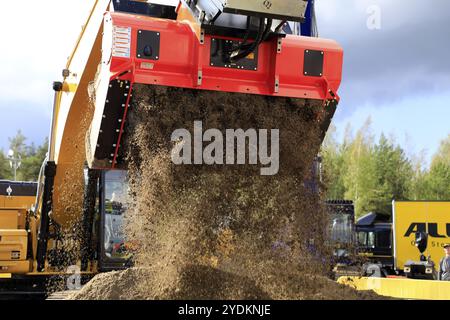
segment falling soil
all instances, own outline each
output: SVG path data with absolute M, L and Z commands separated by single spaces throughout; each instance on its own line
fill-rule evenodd
M 319 128 L 324 119 L 323 105 L 321 101 L 309 102 L 301 99 L 279 98 L 151 86 L 135 86 L 133 101 L 127 121 L 127 132 L 122 150 L 126 158 L 129 176 L 130 202 L 126 217 L 125 233 L 128 243 L 133 243 L 135 268 L 123 271 L 99 275 L 71 298 L 76 299 L 367 299 L 377 298 L 374 294 L 360 293 L 327 279 L 332 266 L 331 250 L 327 242 L 328 216 L 321 204 L 320 195 L 306 184 L 314 158 L 318 152 L 323 135 Z M 261 176 L 260 165 L 175 165 L 171 160 L 171 152 L 176 142 L 170 140 L 175 129 L 187 129 L 193 135 L 194 121 L 202 121 L 203 131 L 216 128 L 225 135 L 226 129 L 279 129 L 280 137 L 279 174 L 271 176 Z
M 150 288 L 144 292 L 136 284 L 145 279 L 156 279 L 155 274 L 149 270 L 133 268 L 122 271 L 115 271 L 98 275 L 87 285 L 77 292 L 73 293 L 67 298 L 73 300 L 126 300 L 137 299 L 141 300 L 168 299 L 178 299 L 209 300 L 278 300 L 282 299 L 309 300 L 375 300 L 388 299 L 369 291 L 357 291 L 351 288 L 337 283 L 325 277 L 311 274 L 300 275 L 287 272 L 278 278 L 266 279 L 266 283 L 258 283 L 250 277 L 245 277 L 238 274 L 222 271 L 217 268 L 198 265 L 187 265 L 180 275 L 180 280 L 171 292 L 163 296 L 158 295 Z

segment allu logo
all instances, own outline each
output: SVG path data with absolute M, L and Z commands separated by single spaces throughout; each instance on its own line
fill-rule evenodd
M 443 238 L 450 237 L 450 223 L 445 224 L 431 223 L 423 223 L 413 222 L 409 227 L 404 236 L 404 237 L 408 237 L 417 232 L 424 232 L 428 233 L 430 237 L 435 238 Z

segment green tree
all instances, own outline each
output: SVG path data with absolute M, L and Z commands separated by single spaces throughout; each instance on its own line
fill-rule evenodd
M 336 137 L 336 128 L 332 125 L 329 130 L 325 139 L 321 150 L 323 171 L 323 181 L 326 187 L 326 195 L 327 199 L 343 199 L 345 195 L 345 191 L 344 178 L 346 170 L 346 164 L 344 160 L 344 155 L 347 147 L 345 143 L 341 144 L 338 143 Z
M 344 178 L 344 185 L 346 190 L 344 198 L 353 200 L 355 204 L 355 210 L 358 217 L 368 212 L 376 209 L 373 204 L 377 191 L 374 161 L 372 160 L 374 151 L 373 142 L 374 138 L 371 132 L 371 120 L 369 117 L 362 127 L 358 131 L 354 139 L 349 145 L 344 155 L 343 154 L 347 169 Z
M 393 199 L 398 200 L 450 200 L 450 135 L 442 142 L 438 152 L 434 156 L 430 166 L 426 165 L 424 152 L 408 157 L 402 147 L 396 143 L 394 138 L 387 138 L 383 133 L 376 144 L 371 133 L 370 117 L 353 137 L 350 125 L 347 126 L 344 139 L 342 143 L 337 142 L 335 129 L 333 126 L 328 133 L 321 150 L 323 161 L 324 180 L 327 199 L 349 199 L 354 201 L 357 218 L 371 211 L 391 214 L 391 203 Z
M 435 156 L 433 158 L 433 162 L 432 164 L 440 163 L 444 163 L 445 164 L 450 165 L 450 133 L 445 140 L 442 141 L 439 149 Z
M 3 150 L 0 149 L 0 180 L 10 180 L 11 178 L 11 170 L 8 159 L 6 157 Z
M 18 174 L 18 179 L 24 181 L 34 181 L 38 178 L 41 167 L 46 155 L 48 148 L 48 139 L 46 139 L 43 145 L 42 145 L 37 148 L 33 145 L 28 148 L 26 156 L 22 161 L 20 172 Z
M 424 195 L 426 195 L 429 189 L 428 182 L 429 172 L 426 164 L 424 151 L 422 151 L 418 156 L 414 156 L 411 162 L 412 164 L 413 175 L 411 179 L 411 183 L 409 199 L 413 200 L 422 200 L 428 198 Z
M 17 134 L 13 137 L 8 139 L 9 141 L 10 148 L 14 153 L 15 156 L 22 156 L 20 157 L 26 156 L 27 150 L 28 149 L 25 143 L 26 139 L 26 137 L 22 134 L 21 130 L 18 130 Z
M 428 190 L 425 196 L 427 200 L 450 200 L 450 165 L 443 162 L 437 162 L 432 165 L 429 173 L 427 182 Z
M 391 214 L 391 204 L 392 200 L 407 200 L 411 186 L 411 179 L 413 175 L 413 171 L 412 166 L 403 149 L 399 145 L 395 146 L 393 141 L 389 141 L 383 133 L 378 143 L 374 148 L 373 158 L 375 169 L 376 186 L 375 197 L 371 203 L 371 207 L 373 207 L 379 212 L 387 214 Z
M 26 144 L 26 138 L 19 129 L 15 137 L 9 138 L 10 148 L 14 153 L 14 157 L 21 157 L 21 164 L 17 171 L 17 180 L 22 181 L 36 181 L 41 167 L 46 155 L 48 147 L 48 139 L 45 140 L 43 144 L 37 147 L 32 143 L 29 145 Z M 0 179 L 12 180 L 14 177 L 10 166 L 9 161 L 2 150 L 0 153 Z
M 440 147 L 438 151 L 434 156 L 432 162 L 427 178 L 427 192 L 424 193 L 424 197 L 429 200 L 450 200 L 450 134 L 447 138 L 442 141 Z

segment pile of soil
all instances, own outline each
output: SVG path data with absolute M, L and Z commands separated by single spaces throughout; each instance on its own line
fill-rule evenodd
M 98 275 L 79 291 L 71 294 L 67 299 L 76 300 L 130 300 L 135 299 L 144 300 L 167 299 L 182 299 L 205 300 L 209 299 L 218 300 L 278 300 L 282 299 L 299 300 L 379 300 L 388 298 L 377 295 L 371 291 L 357 291 L 351 288 L 337 283 L 325 277 L 310 274 L 302 275 L 284 274 L 277 278 L 272 278 L 271 283 L 261 284 L 249 278 L 234 273 L 222 271 L 216 268 L 196 265 L 189 265 L 181 274 L 181 280 L 175 289 L 165 296 L 156 296 L 151 288 L 143 292 L 136 284 L 143 279 L 151 279 L 155 276 L 151 271 L 143 269 L 133 268 L 122 271 L 115 271 Z
M 319 126 L 325 120 L 321 101 L 312 102 L 299 99 L 266 97 L 231 93 L 198 91 L 178 88 L 139 85 L 134 88 L 133 101 L 127 121 L 127 131 L 122 151 L 127 161 L 131 202 L 127 211 L 125 230 L 127 241 L 134 244 L 134 261 L 136 268 L 97 276 L 76 295 L 74 299 L 343 299 L 375 298 L 375 296 L 358 293 L 326 278 L 332 267 L 331 249 L 327 244 L 328 218 L 319 195 L 305 183 L 320 145 L 323 134 Z M 218 129 L 225 135 L 226 129 L 280 129 L 280 171 L 275 176 L 261 176 L 259 165 L 174 165 L 171 160 L 171 153 L 175 143 L 170 140 L 175 129 L 186 129 L 193 135 L 193 121 L 202 121 L 203 130 Z

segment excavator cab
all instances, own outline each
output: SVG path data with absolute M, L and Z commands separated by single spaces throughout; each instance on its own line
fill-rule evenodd
M 82 250 L 81 265 L 81 270 L 87 270 L 90 262 L 97 260 L 98 264 L 97 267 L 99 271 L 108 271 L 122 269 L 130 266 L 132 255 L 133 244 L 127 242 L 124 235 L 124 218 L 129 206 L 128 189 L 127 172 L 123 170 L 113 170 L 93 171 L 86 168 L 85 175 L 86 192 L 90 197 L 86 197 L 84 206 L 82 247 L 89 250 Z
M 101 174 L 99 182 L 99 186 L 101 191 L 99 195 L 100 229 L 101 231 L 100 235 L 102 240 L 102 244 L 100 252 L 101 257 L 99 267 L 101 270 L 105 270 L 119 269 L 128 265 L 132 256 L 130 246 L 126 241 L 124 234 L 124 219 L 128 206 L 128 190 L 127 175 L 126 171 L 118 170 L 113 171 L 106 171 Z

